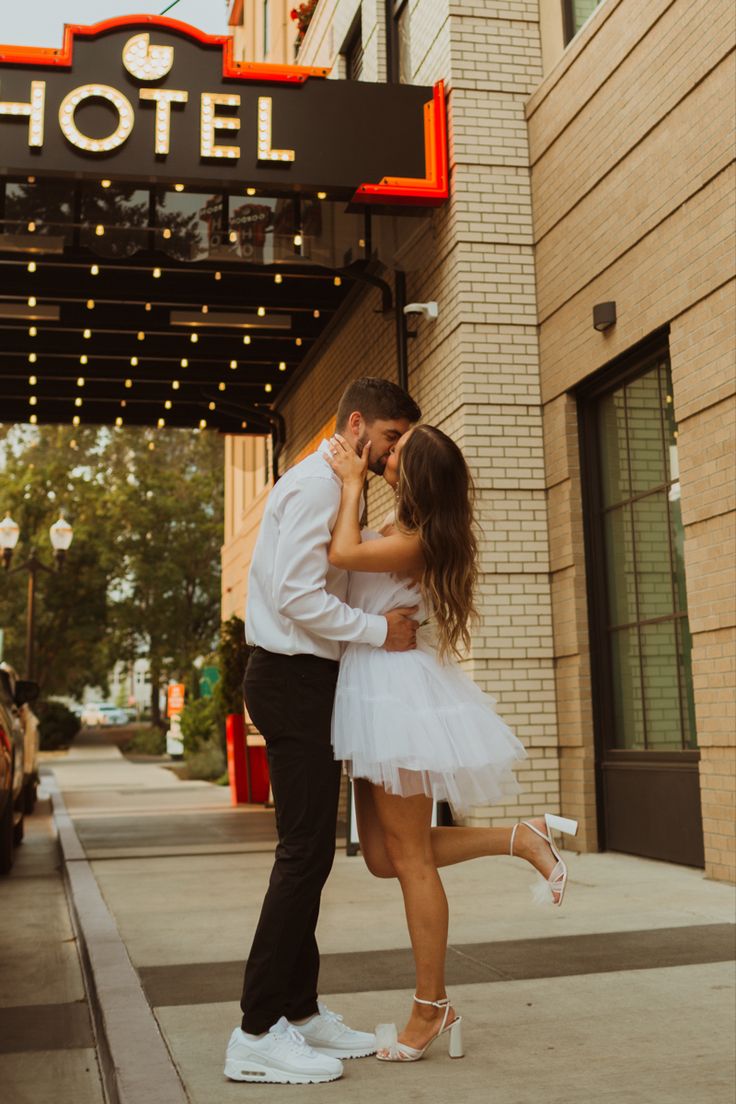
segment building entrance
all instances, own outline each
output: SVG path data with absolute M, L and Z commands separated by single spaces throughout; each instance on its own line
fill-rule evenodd
M 666 342 L 627 363 L 617 377 L 583 400 L 584 468 L 588 476 L 588 540 L 593 668 L 596 674 L 597 760 L 603 841 L 608 848 L 698 866 L 704 863 L 696 732 L 684 562 L 684 534 L 681 516 L 677 437 L 672 384 Z

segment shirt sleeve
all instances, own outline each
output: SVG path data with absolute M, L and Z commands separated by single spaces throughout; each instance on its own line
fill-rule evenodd
M 326 591 L 326 579 L 329 566 L 327 552 L 337 507 L 330 482 L 317 476 L 302 480 L 291 490 L 282 504 L 273 568 L 273 601 L 279 614 L 297 623 L 314 635 L 334 641 L 364 643 L 380 648 L 386 640 L 388 625 L 385 617 L 354 609 Z

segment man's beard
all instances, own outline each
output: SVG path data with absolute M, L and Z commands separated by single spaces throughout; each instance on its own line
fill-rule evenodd
M 371 458 L 368 464 L 368 468 L 371 472 L 380 476 L 384 474 L 387 460 L 387 456 L 383 456 L 375 459 Z M 369 440 L 369 434 L 365 433 L 360 437 L 356 443 L 356 452 L 358 456 L 362 456 L 363 450 Z

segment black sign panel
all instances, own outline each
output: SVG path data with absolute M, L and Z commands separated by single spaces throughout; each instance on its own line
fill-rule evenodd
M 91 28 L 67 28 L 64 48 L 56 51 L 0 47 L 0 173 L 43 174 L 236 188 L 250 186 L 274 192 L 321 191 L 362 201 L 437 205 L 447 194 L 444 100 L 442 88 L 327 80 L 319 70 L 248 65 L 232 60 L 232 39 L 210 37 L 172 20 L 153 17 L 106 21 Z

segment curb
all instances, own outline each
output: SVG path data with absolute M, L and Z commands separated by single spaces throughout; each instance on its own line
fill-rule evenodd
M 108 1104 L 189 1104 L 189 1100 L 111 913 L 106 904 L 68 812 L 53 771 L 43 771 L 42 781 L 51 798 L 54 819 L 63 861 L 64 877 L 73 925 L 78 942 L 86 990 L 92 1014 L 104 1090 Z

